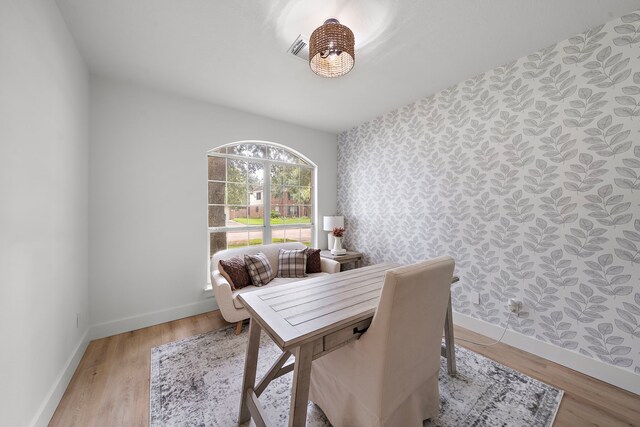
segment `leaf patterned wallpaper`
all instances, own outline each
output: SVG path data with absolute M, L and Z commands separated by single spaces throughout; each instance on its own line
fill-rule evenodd
M 376 118 L 338 136 L 338 205 L 347 222 L 346 246 L 364 252 L 366 263 L 393 261 L 408 263 L 449 253 L 455 259 L 461 280 L 453 289 L 454 310 L 503 327 L 508 317 L 507 300 L 514 297 L 524 302 L 524 313 L 511 319 L 508 327 L 517 332 L 640 374 L 640 13 L 632 13 Z M 470 303 L 471 293 L 480 292 L 480 305 Z

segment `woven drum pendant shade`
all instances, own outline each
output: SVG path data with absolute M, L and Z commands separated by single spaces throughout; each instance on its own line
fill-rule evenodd
M 354 44 L 355 42 L 353 32 L 347 27 L 341 24 L 335 19 L 327 19 L 324 24 L 316 29 L 312 34 L 310 38 L 309 57 L 309 62 L 311 70 L 318 75 L 324 77 L 336 77 L 341 76 L 347 73 L 353 68 L 355 59 L 354 50 Z

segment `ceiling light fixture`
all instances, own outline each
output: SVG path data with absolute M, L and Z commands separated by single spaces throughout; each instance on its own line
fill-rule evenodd
M 338 77 L 347 73 L 353 68 L 355 60 L 354 49 L 355 39 L 352 31 L 347 27 L 339 23 L 338 19 L 327 19 L 322 26 L 318 27 L 312 34 L 310 38 L 309 53 L 309 62 L 311 70 L 318 75 L 324 77 Z

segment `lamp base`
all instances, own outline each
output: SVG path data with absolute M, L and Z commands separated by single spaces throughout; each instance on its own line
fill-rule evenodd
M 331 250 L 334 246 L 334 241 L 335 239 L 331 231 L 330 233 L 329 231 L 328 236 L 328 244 L 327 249 Z

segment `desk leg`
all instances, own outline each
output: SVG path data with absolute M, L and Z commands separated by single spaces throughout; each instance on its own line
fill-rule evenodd
M 251 319 L 249 329 L 249 338 L 246 355 L 241 398 L 238 422 L 240 424 L 250 420 L 251 416 L 247 404 L 247 389 L 255 389 L 255 385 L 259 346 L 261 328 L 258 323 L 253 319 Z
M 445 325 L 444 329 L 445 335 L 445 348 L 447 363 L 447 368 L 449 375 L 456 375 L 456 362 L 455 358 L 454 337 L 454 333 L 452 316 L 452 312 L 451 295 L 449 294 L 447 309 L 445 319 Z
M 303 345 L 297 348 L 294 353 L 295 357 L 295 363 L 292 390 L 289 419 L 289 427 L 302 427 L 306 426 L 307 409 L 313 353 L 314 341 Z

